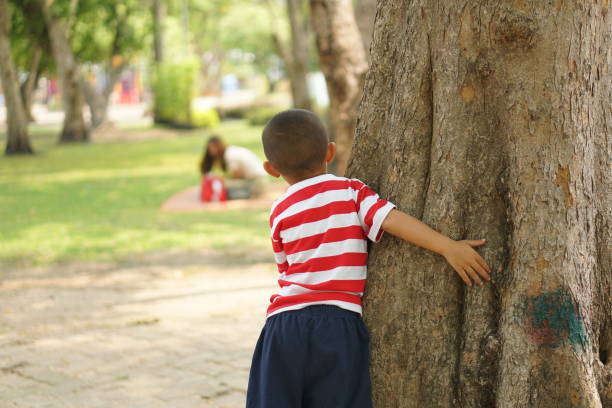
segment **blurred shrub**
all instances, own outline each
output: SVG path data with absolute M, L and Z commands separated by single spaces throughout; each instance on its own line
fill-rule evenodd
M 263 106 L 254 108 L 248 111 L 245 116 L 249 124 L 254 126 L 258 126 L 265 125 L 274 115 L 282 110 L 277 107 Z
M 197 89 L 198 63 L 193 60 L 187 60 L 179 62 L 165 62 L 157 64 L 154 70 L 152 84 L 154 96 L 154 122 L 182 127 L 193 127 L 192 112 L 192 101 L 196 95 Z
M 220 119 L 219 115 L 215 109 L 202 109 L 197 107 L 192 107 L 192 126 L 199 128 L 213 128 L 220 124 Z
M 222 109 L 219 112 L 222 119 L 243 119 L 246 117 L 247 111 L 252 108 L 248 106 L 243 106 L 239 107 L 235 107 Z

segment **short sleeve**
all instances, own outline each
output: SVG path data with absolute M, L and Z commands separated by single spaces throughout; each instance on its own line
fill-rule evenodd
M 286 255 L 282 246 L 281 242 L 276 240 L 272 237 L 272 244 L 274 255 L 276 265 L 279 273 L 283 273 L 286 272 L 289 266 L 287 260 Z
M 271 234 L 271 240 L 274 257 L 279 273 L 283 273 L 286 272 L 289 266 L 280 235 L 280 226 L 277 225 L 275 229 L 273 226 L 273 220 L 272 213 L 270 218 Z
M 364 184 L 359 190 L 357 196 L 356 200 L 358 216 L 362 227 L 368 239 L 374 242 L 378 242 L 382 236 L 382 231 L 381 227 L 385 219 L 391 210 L 397 207 L 392 203 L 379 197 L 380 196 Z

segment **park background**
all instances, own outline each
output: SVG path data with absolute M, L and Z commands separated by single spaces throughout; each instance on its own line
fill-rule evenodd
M 271 257 L 267 221 L 270 203 L 209 211 L 161 211 L 162 204 L 177 193 L 200 184 L 199 164 L 207 138 L 216 133 L 228 144 L 246 147 L 263 159 L 260 137 L 263 125 L 275 112 L 295 106 L 311 109 L 327 118 L 330 104 L 308 17 L 308 3 L 300 1 L 203 0 L 53 1 L 1 1 L 0 26 L 4 39 L 0 109 L 0 138 L 6 153 L 0 161 L 0 401 L 12 407 L 243 407 L 251 354 L 264 319 L 269 296 L 274 292 L 276 274 Z
M 456 240 L 486 237 L 488 244 L 478 250 L 492 269 L 492 280 L 477 290 L 465 288 L 442 257 L 387 236 L 370 251 L 364 317 L 370 331 L 373 396 L 376 407 L 565 407 L 596 408 L 612 406 L 612 288 L 611 223 L 612 24 L 607 1 L 582 2 L 350 0 L 0 0 L 0 139 L 6 149 L 0 163 L 0 405 L 12 407 L 243 407 L 250 359 L 277 273 L 270 257 L 266 203 L 219 206 L 196 212 L 164 211 L 168 199 L 199 184 L 198 164 L 206 139 L 214 133 L 263 157 L 259 139 L 262 127 L 275 112 L 292 107 L 311 109 L 322 117 L 339 149 L 331 171 L 361 179 L 402 209 Z M 271 179 L 271 190 L 282 191 L 282 183 Z

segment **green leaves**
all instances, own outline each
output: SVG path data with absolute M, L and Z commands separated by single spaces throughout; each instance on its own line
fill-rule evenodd
M 143 6 L 141 0 L 80 0 L 71 35 L 73 48 L 79 60 L 83 62 L 96 63 L 106 61 L 115 56 L 121 56 L 128 60 L 133 60 L 140 55 L 143 51 L 148 49 L 151 37 L 151 21 L 149 8 Z

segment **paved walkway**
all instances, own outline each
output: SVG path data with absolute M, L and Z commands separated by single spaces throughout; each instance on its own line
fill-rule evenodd
M 274 288 L 274 267 L 265 253 L 253 255 L 202 253 L 183 255 L 161 255 L 120 265 L 89 263 L 0 271 L 0 406 L 24 408 L 115 408 L 197 408 L 243 407 L 251 354 L 264 319 L 265 306 Z

